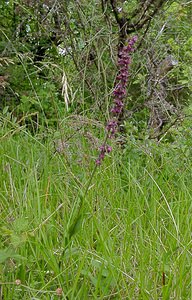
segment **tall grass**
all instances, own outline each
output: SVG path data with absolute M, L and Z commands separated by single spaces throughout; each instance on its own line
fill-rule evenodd
M 14 134 L 8 134 L 8 129 L 4 128 L 0 148 L 1 175 L 0 190 L 0 238 L 1 242 L 0 259 L 0 269 L 1 299 L 66 299 L 191 299 L 191 197 L 191 156 L 184 156 L 183 151 L 172 145 L 158 145 L 154 142 L 142 143 L 130 141 L 122 152 L 116 147 L 111 157 L 106 158 L 102 166 L 97 169 L 85 198 L 81 198 L 86 188 L 94 167 L 94 161 L 97 154 L 90 146 L 83 134 L 77 133 L 67 147 L 60 154 L 55 149 L 53 135 L 41 136 L 32 136 L 24 129 Z M 71 230 L 79 201 L 84 201 L 79 218 Z M 72 134 L 66 125 L 65 134 Z M 62 288 L 62 295 L 59 295 L 58 288 Z
M 0 300 L 59 299 L 73 300 L 86 299 L 106 299 L 175 300 L 192 299 L 191 277 L 191 236 L 192 228 L 191 217 L 192 179 L 191 126 L 189 122 L 180 127 L 181 133 L 173 126 L 166 135 L 173 129 L 173 135 L 166 140 L 166 136 L 161 137 L 161 143 L 148 140 L 137 140 L 141 128 L 141 137 L 145 135 L 144 127 L 147 122 L 145 112 L 138 112 L 139 116 L 128 119 L 126 142 L 123 149 L 113 141 L 113 150 L 95 170 L 95 161 L 98 156 L 98 147 L 102 144 L 104 139 L 102 131 L 105 127 L 98 120 L 109 119 L 111 96 L 117 71 L 116 64 L 118 33 L 109 18 L 105 19 L 98 6 L 84 3 L 81 10 L 74 9 L 76 4 L 71 2 L 72 7 L 67 17 L 76 29 L 66 34 L 63 43 L 64 50 L 69 49 L 70 55 L 58 58 L 57 49 L 48 49 L 43 61 L 35 66 L 33 62 L 33 54 L 27 51 L 23 56 L 23 45 L 14 45 L 5 32 L 1 30 L 10 48 L 15 61 L 5 62 L 5 71 L 10 74 L 9 81 L 11 91 L 12 107 L 3 92 L 3 111 L 0 117 Z M 162 17 L 157 23 L 157 30 L 152 28 L 152 38 L 146 39 L 147 49 L 137 50 L 133 63 L 139 65 L 137 71 L 132 68 L 127 104 L 130 109 L 135 111 L 146 99 L 146 90 L 148 74 L 146 67 L 148 55 L 155 50 L 157 57 L 165 57 L 169 43 L 177 53 L 178 41 L 172 42 L 172 30 L 161 37 L 162 30 L 169 22 Z M 180 30 L 174 35 L 183 41 L 188 37 Z M 188 63 L 182 74 L 188 74 Z M 185 56 L 188 48 L 183 42 Z

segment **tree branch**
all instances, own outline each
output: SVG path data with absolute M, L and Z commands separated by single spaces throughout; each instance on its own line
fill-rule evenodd
M 165 0 L 153 0 L 145 1 L 144 5 L 141 3 L 138 8 L 135 9 L 135 10 L 129 18 L 126 18 L 119 13 L 116 0 L 110 0 L 110 2 L 114 16 L 119 27 L 120 33 L 120 40 L 124 41 L 127 35 L 136 31 L 140 30 L 149 22 L 150 22 L 153 17 L 157 14 L 159 10 L 167 1 Z M 141 10 L 141 15 L 135 23 L 130 23 L 131 20 L 137 16 L 140 12 Z M 154 6 L 153 10 L 151 12 L 152 6 Z M 143 5 L 144 9 L 142 11 Z

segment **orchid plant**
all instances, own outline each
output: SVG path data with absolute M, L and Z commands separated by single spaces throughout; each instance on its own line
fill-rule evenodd
M 124 100 L 126 96 L 126 88 L 128 80 L 129 74 L 129 69 L 131 62 L 131 55 L 130 55 L 134 50 L 134 45 L 137 40 L 137 36 L 135 36 L 128 40 L 127 45 L 126 45 L 119 47 L 118 54 L 118 67 L 119 71 L 116 77 L 115 84 L 113 92 L 113 106 L 111 110 L 111 118 L 108 122 L 106 126 L 106 130 L 107 134 L 105 140 L 105 141 L 99 148 L 99 155 L 96 161 L 96 165 L 101 165 L 102 160 L 103 161 L 106 154 L 111 152 L 112 151 L 112 147 L 107 144 L 107 140 L 110 139 L 114 138 L 118 130 L 118 120 L 123 110 L 124 106 Z

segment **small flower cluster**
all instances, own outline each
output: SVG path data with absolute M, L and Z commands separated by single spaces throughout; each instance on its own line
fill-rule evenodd
M 116 132 L 118 127 L 117 125 L 117 121 L 119 116 L 122 112 L 124 105 L 123 99 L 125 98 L 126 94 L 126 87 L 128 79 L 129 73 L 129 67 L 131 63 L 131 60 L 130 53 L 134 51 L 133 47 L 136 41 L 137 41 L 137 37 L 135 36 L 129 40 L 128 45 L 120 47 L 118 54 L 118 60 L 119 72 L 116 78 L 115 88 L 114 89 L 113 93 L 114 101 L 114 105 L 112 109 L 111 108 L 111 112 L 113 115 L 113 120 L 110 120 L 106 127 L 107 131 L 109 131 L 108 129 L 110 126 L 110 130 L 111 136 L 114 136 L 115 132 Z
M 111 110 L 112 115 L 113 113 L 113 118 L 107 123 L 106 128 L 107 134 L 107 138 L 113 138 L 118 129 L 118 119 L 123 110 L 124 105 L 123 101 L 126 95 L 126 87 L 128 79 L 129 73 L 129 67 L 131 63 L 131 60 L 130 53 L 134 51 L 134 45 L 137 40 L 137 36 L 135 36 L 129 40 L 128 41 L 128 45 L 120 47 L 118 53 L 118 64 L 119 70 L 118 74 L 116 78 L 115 87 L 113 93 L 114 101 L 113 99 L 114 104 Z M 106 153 L 110 153 L 112 150 L 112 148 L 104 143 L 99 149 L 100 152 L 99 157 L 96 161 L 96 165 L 100 165 L 105 156 Z
M 118 126 L 118 124 L 117 120 L 113 119 L 114 120 L 111 120 L 107 123 L 106 128 L 107 133 L 108 131 L 109 138 L 112 138 L 115 134 L 117 130 Z
M 112 151 L 112 147 L 108 145 L 103 144 L 103 145 L 99 147 L 99 156 L 97 160 L 96 159 L 96 164 L 99 165 L 100 165 L 105 156 L 106 153 L 110 153 Z

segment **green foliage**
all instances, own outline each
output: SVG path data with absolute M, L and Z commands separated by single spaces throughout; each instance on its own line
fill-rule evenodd
M 8 249 L 2 249 L 4 250 L 0 250 L 0 263 L 4 263 L 7 259 L 11 259 L 20 260 L 22 257 L 19 255 L 14 253 L 12 250 Z
M 45 8 L 40 3 L 33 5 L 33 0 L 28 3 L 22 2 L 2 4 L 4 16 L 1 22 L 5 22 L 5 16 L 10 20 L 10 24 L 4 25 L 2 30 L 4 37 L 1 46 L 11 58 L 16 55 L 15 65 L 2 69 L 2 75 L 9 75 L 9 86 L 4 90 L 2 100 L 3 106 L 9 106 L 10 111 L 15 110 L 15 115 L 37 113 L 40 125 L 47 126 L 47 124 L 56 126 L 56 120 L 58 120 L 57 109 L 60 115 L 65 114 L 65 107 L 63 103 L 61 70 L 65 70 L 70 90 L 70 112 L 81 113 L 85 111 L 92 112 L 100 118 L 107 118 L 116 71 L 116 60 L 118 35 L 114 34 L 116 27 L 110 16 L 111 10 L 106 6 L 107 23 L 99 7 L 95 5 L 94 1 L 87 5 L 87 0 L 77 4 L 71 1 L 57 8 L 58 20 L 52 11 L 46 16 L 50 4 Z M 191 99 L 191 68 L 190 64 L 191 54 L 191 28 L 188 21 L 191 17 L 190 11 L 190 5 L 175 1 L 171 1 L 157 18 L 153 19 L 141 46 L 134 55 L 131 70 L 130 83 L 128 88 L 127 109 L 134 110 L 139 106 L 140 113 L 134 116 L 138 123 L 147 123 L 145 103 L 148 93 L 148 79 L 150 74 L 149 57 L 153 54 L 154 63 L 158 63 L 170 53 L 179 61 L 179 66 L 169 73 L 169 101 L 179 108 L 190 103 Z M 125 17 L 134 14 L 139 4 L 137 1 L 124 1 L 122 9 Z M 145 29 L 138 33 L 141 40 Z M 42 12 L 42 16 L 37 15 L 37 10 Z M 61 36 L 65 31 L 65 39 Z M 137 13 L 132 22 L 137 19 Z M 36 118 L 30 122 L 37 122 Z M 23 13 L 23 22 L 20 21 Z M 64 18 L 59 17 L 64 14 Z
M 82 298 L 87 299 L 109 298 L 112 293 L 116 298 L 141 299 L 149 296 L 154 299 L 175 297 L 186 299 L 189 294 L 190 274 L 190 241 L 191 221 L 190 217 L 191 201 L 191 123 L 189 118 L 178 127 L 173 127 L 169 133 L 169 138 L 166 134 L 160 143 L 146 139 L 144 142 L 135 138 L 135 133 L 131 135 L 132 130 L 123 151 L 114 146 L 113 156 L 105 160 L 103 165 L 96 172 L 91 185 L 82 203 L 81 215 L 73 222 L 78 201 L 79 194 L 83 193 L 92 171 L 96 152 L 92 151 L 83 134 L 79 134 L 69 142 L 75 150 L 75 138 L 82 155 L 86 155 L 86 161 L 79 162 L 78 151 L 73 154 L 62 152 L 55 154 L 53 146 L 54 142 L 51 134 L 44 142 L 39 136 L 32 136 L 24 129 L 18 134 L 4 136 L 0 145 L 1 171 L 1 219 L 0 223 L 1 261 L 1 282 L 6 283 L 3 287 L 3 295 L 8 299 L 32 298 L 48 299 L 56 294 L 57 287 L 63 287 L 63 297 L 67 296 L 72 299 Z M 71 129 L 66 123 L 64 129 L 65 138 L 72 135 Z M 21 280 L 22 288 L 15 284 L 10 290 L 10 285 L 17 279 Z M 165 286 L 161 285 L 163 273 L 165 274 Z M 66 241 L 70 234 L 70 239 Z
M 159 15 L 150 18 L 150 23 L 138 29 L 138 47 L 132 57 L 125 110 L 122 121 L 125 131 L 110 142 L 113 149 L 100 167 L 95 167 L 98 149 L 105 139 L 105 124 L 110 115 L 112 93 L 117 70 L 117 50 L 119 39 L 119 29 L 118 18 L 128 18 L 128 26 L 152 11 L 157 2 L 153 1 L 149 11 L 143 12 L 142 1 L 113 1 L 118 4 L 116 18 L 109 1 L 87 1 L 19 1 L 0 2 L 2 14 L 0 21 L 1 40 L 0 75 L 0 175 L 0 297 L 8 300 L 31 299 L 58 299 L 58 287 L 63 289 L 61 299 L 188 299 L 190 294 L 191 274 L 191 221 L 192 141 L 191 118 L 192 113 L 191 94 L 191 11 L 190 2 L 166 1 Z M 171 116 L 156 138 L 150 138 L 149 121 L 150 112 L 146 104 L 149 94 L 149 80 L 155 67 L 170 54 L 180 63 L 166 75 L 167 100 L 178 109 L 178 115 Z

